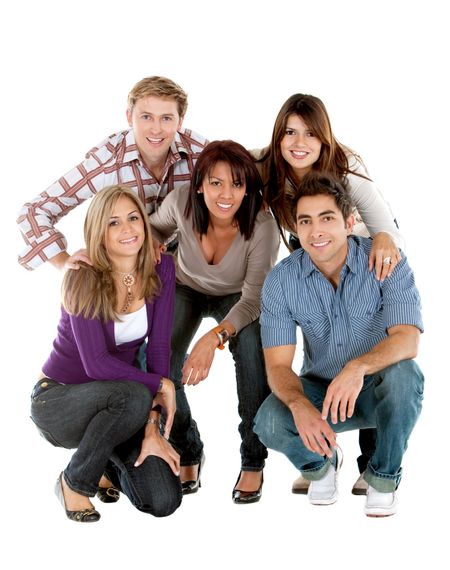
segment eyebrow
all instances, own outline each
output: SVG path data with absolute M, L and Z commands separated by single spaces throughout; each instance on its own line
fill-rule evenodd
M 318 216 L 319 217 L 326 215 L 332 214 L 336 214 L 337 213 L 333 210 L 326 210 L 324 211 L 319 213 Z M 312 218 L 312 216 L 307 214 L 299 214 L 297 217 L 298 221 L 299 219 Z
M 137 209 L 134 210 L 129 212 L 127 215 L 128 216 L 135 213 L 139 213 Z M 110 216 L 110 219 L 116 219 L 120 216 Z
M 176 115 L 173 113 L 169 113 L 171 112 L 166 113 L 162 113 L 159 115 L 156 114 L 146 110 L 142 110 L 141 109 L 140 114 L 145 114 L 155 116 L 169 116 L 173 117 Z

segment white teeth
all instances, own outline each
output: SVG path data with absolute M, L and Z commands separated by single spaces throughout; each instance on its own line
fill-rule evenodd
M 311 245 L 314 247 L 323 247 L 329 243 L 327 240 L 326 242 L 312 243 Z
M 136 237 L 132 237 L 134 238 L 130 238 L 125 240 L 120 240 L 120 243 L 125 244 L 131 243 L 135 241 L 136 241 L 137 238 Z
M 225 204 L 217 203 L 218 206 L 222 208 L 228 209 L 232 207 L 232 205 L 230 204 Z
M 154 138 L 147 137 L 147 140 L 152 143 L 158 143 L 162 142 L 163 139 L 161 138 L 158 139 Z
M 293 151 L 295 150 L 291 151 L 294 156 L 303 157 L 308 155 L 308 153 L 304 151 Z

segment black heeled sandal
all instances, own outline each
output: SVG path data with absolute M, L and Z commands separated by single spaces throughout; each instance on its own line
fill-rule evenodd
M 69 511 L 66 507 L 62 485 L 62 481 L 63 473 L 61 473 L 56 482 L 55 489 L 55 493 L 62 505 L 65 511 L 67 517 L 71 520 L 78 522 L 95 522 L 99 520 L 101 516 L 99 512 L 92 508 L 85 509 L 81 511 Z

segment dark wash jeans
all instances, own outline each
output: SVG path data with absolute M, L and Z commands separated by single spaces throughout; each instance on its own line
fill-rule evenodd
M 204 317 L 213 317 L 218 323 L 222 321 L 229 311 L 240 299 L 241 293 L 219 296 L 213 296 L 200 293 L 188 287 L 177 284 L 176 290 L 175 313 L 172 337 L 171 380 L 175 383 L 177 398 L 177 409 L 170 437 L 170 441 L 180 454 L 182 466 L 197 464 L 201 457 L 203 446 L 195 420 L 193 419 L 182 382 L 182 369 L 189 346 L 201 322 Z M 259 440 L 253 431 L 253 421 L 257 411 L 270 392 L 267 382 L 260 336 L 259 320 L 256 320 L 230 339 L 228 344 L 235 363 L 238 403 L 238 411 L 241 419 L 239 430 L 242 441 L 240 449 L 242 470 L 257 471 L 263 469 L 267 455 L 267 449 Z
M 31 417 L 44 438 L 55 446 L 76 450 L 63 474 L 70 488 L 79 493 L 91 497 L 96 494 L 101 476 L 105 473 L 111 480 L 130 500 L 137 509 L 158 516 L 167 516 L 176 510 L 181 502 L 181 483 L 165 461 L 155 456 L 149 456 L 138 468 L 134 467 L 134 463 L 139 454 L 145 426 L 152 403 L 152 395 L 144 385 L 129 381 L 95 381 L 81 384 L 65 385 L 45 378 L 37 383 L 32 394 Z

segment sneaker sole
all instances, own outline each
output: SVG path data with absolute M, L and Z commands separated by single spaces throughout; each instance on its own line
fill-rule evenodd
M 367 517 L 372 518 L 384 518 L 395 515 L 393 514 L 396 514 L 396 511 L 391 512 L 387 513 L 385 512 L 381 513 L 368 512 L 366 511 L 365 513 Z
M 391 516 L 397 513 L 397 499 L 391 506 L 383 507 L 370 507 L 364 506 L 364 512 L 368 517 L 375 518 L 382 518 Z
M 365 485 L 361 484 L 355 485 L 357 484 L 355 484 L 352 489 L 351 492 L 353 495 L 362 496 L 366 496 L 367 494 L 368 484 Z
M 292 488 L 291 491 L 294 494 L 303 495 L 307 495 L 308 493 L 308 487 L 304 488 Z

